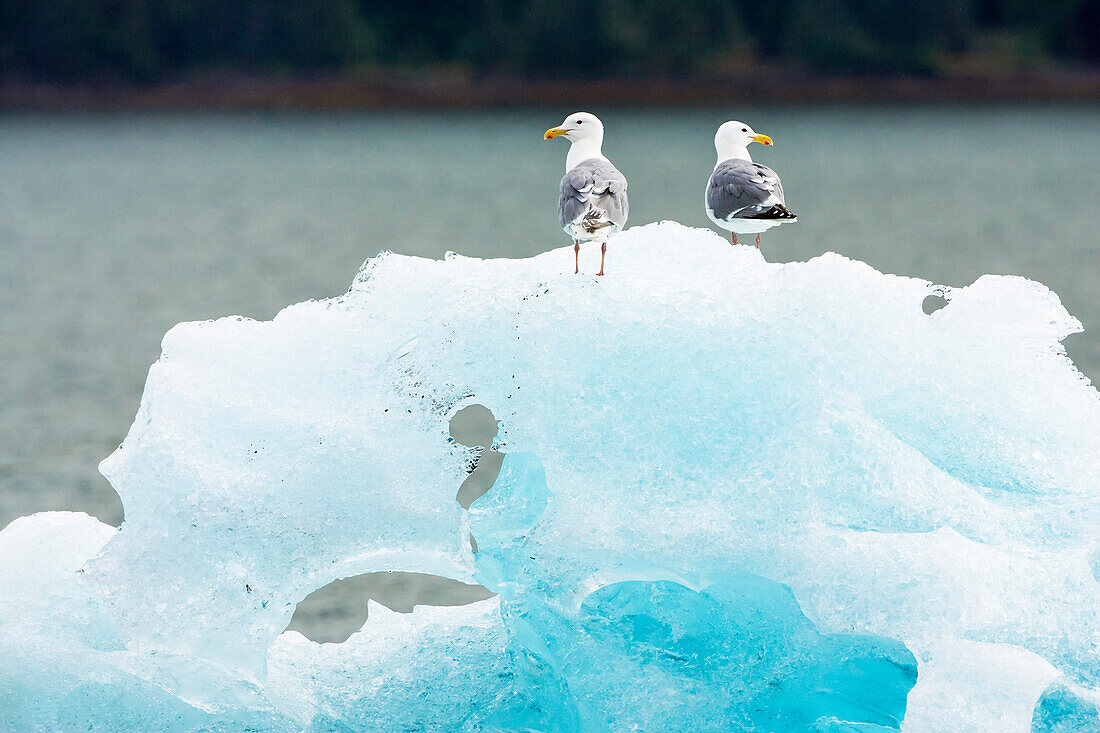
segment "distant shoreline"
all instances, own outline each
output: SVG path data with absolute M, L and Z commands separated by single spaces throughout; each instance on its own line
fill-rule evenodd
M 1099 70 L 1011 73 L 992 75 L 958 75 L 934 78 L 909 76 L 825 77 L 772 71 L 683 80 L 624 78 L 597 80 L 532 80 L 515 77 L 469 78 L 419 74 L 323 75 L 289 77 L 212 75 L 147 85 L 115 83 L 65 84 L 18 81 L 0 82 L 0 111 L 217 110 L 337 110 L 502 108 L 552 105 L 653 106 L 745 104 L 750 103 L 919 103 L 1100 102 L 1100 74 Z

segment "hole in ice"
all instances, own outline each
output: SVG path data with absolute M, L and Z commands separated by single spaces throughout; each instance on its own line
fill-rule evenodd
M 342 642 L 361 628 L 367 619 L 367 600 L 374 600 L 397 612 L 409 613 L 418 605 L 453 606 L 470 604 L 496 595 L 483 586 L 473 585 L 436 575 L 408 572 L 375 572 L 334 581 L 310 594 L 298 604 L 287 630 L 296 630 L 314 642 Z M 459 444 L 480 449 L 475 466 L 458 491 L 457 500 L 465 510 L 493 486 L 501 468 L 504 455 L 490 448 L 498 432 L 498 424 L 492 412 L 483 405 L 475 404 L 460 409 L 451 419 L 449 426 L 451 438 Z M 476 540 L 470 536 L 471 549 L 477 551 Z
M 490 447 L 498 432 L 498 424 L 492 412 L 482 404 L 472 404 L 457 411 L 450 421 L 449 428 L 451 437 L 458 443 L 470 447 Z
M 455 442 L 470 447 L 481 448 L 473 470 L 460 487 L 456 499 L 464 509 L 468 509 L 472 503 L 491 489 L 499 473 L 503 460 L 504 454 L 490 448 L 498 432 L 498 424 L 492 412 L 483 405 L 475 404 L 460 409 L 450 420 L 450 433 Z
M 940 294 L 929 294 L 923 301 L 922 308 L 924 313 L 930 315 L 943 308 L 948 304 L 948 300 Z
M 410 613 L 416 605 L 455 606 L 464 605 L 489 598 L 495 594 L 482 586 L 463 583 L 457 580 L 429 574 L 406 572 L 374 572 L 335 581 L 313 592 L 298 604 L 288 628 L 299 632 L 314 642 L 342 642 L 362 627 L 367 618 L 367 600 L 374 600 L 397 612 Z
M 502 466 L 504 454 L 490 449 L 482 450 L 475 468 L 460 486 L 456 499 L 463 508 L 468 510 L 472 503 L 489 491 L 495 483 Z

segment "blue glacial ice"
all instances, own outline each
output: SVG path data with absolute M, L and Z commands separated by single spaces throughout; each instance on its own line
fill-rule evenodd
M 127 519 L 118 531 L 80 513 L 46 513 L 18 519 L 0 532 L 0 730 L 344 731 L 1099 731 L 1100 706 L 1100 396 L 1067 359 L 1060 341 L 1081 327 L 1047 288 L 1022 278 L 991 276 L 946 292 L 948 306 L 928 316 L 920 308 L 933 284 L 883 273 L 833 253 L 803 263 L 768 264 L 753 247 L 732 247 L 713 233 L 666 222 L 627 230 L 612 243 L 606 278 L 573 276 L 571 247 L 526 260 L 424 259 L 383 253 L 367 263 L 345 296 L 289 306 L 269 323 L 239 317 L 178 325 L 166 335 L 130 433 L 100 468 L 123 499 Z M 430 573 L 484 585 L 499 595 L 467 606 L 395 613 L 373 603 L 363 628 L 342 644 L 317 644 L 286 628 L 298 601 L 335 579 L 386 569 Z M 448 420 L 474 402 L 488 406 L 502 425 L 495 447 L 506 454 L 496 485 L 465 512 L 454 498 L 476 455 L 448 439 Z

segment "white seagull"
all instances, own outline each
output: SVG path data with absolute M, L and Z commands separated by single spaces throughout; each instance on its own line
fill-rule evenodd
M 558 209 L 560 223 L 563 229 L 574 240 L 575 260 L 575 273 L 579 273 L 580 242 L 597 241 L 601 243 L 601 267 L 598 275 L 603 276 L 608 237 L 624 228 L 628 215 L 627 180 L 601 152 L 604 128 L 597 116 L 584 112 L 570 114 L 559 126 L 547 130 L 543 136 L 546 141 L 560 136 L 568 139 L 571 145 L 566 161 L 566 175 L 561 179 Z
M 753 141 L 767 146 L 774 144 L 769 136 L 755 133 L 747 124 L 735 121 L 729 121 L 720 126 L 715 136 L 717 163 L 708 183 L 705 202 L 708 216 L 719 227 L 732 233 L 732 242 L 737 245 L 737 234 L 756 234 L 756 246 L 760 248 L 762 232 L 784 223 L 797 221 L 797 216 L 786 207 L 782 185 L 778 175 L 769 167 L 753 162 L 746 147 Z

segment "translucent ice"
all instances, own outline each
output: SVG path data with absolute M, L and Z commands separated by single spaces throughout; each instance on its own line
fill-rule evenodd
M 731 247 L 713 233 L 665 223 L 627 230 L 613 242 L 605 279 L 572 275 L 572 250 L 556 250 L 529 260 L 422 259 L 386 254 L 369 261 L 346 296 L 290 306 L 269 323 L 237 318 L 176 326 L 166 337 L 130 434 L 101 468 L 123 498 L 127 519 L 118 532 L 84 515 L 57 513 L 19 519 L 0 532 L 0 721 L 14 729 L 660 731 L 1094 731 L 1100 729 L 1100 397 L 1067 360 L 1059 341 L 1080 327 L 1048 289 L 1018 277 L 989 277 L 946 293 L 947 306 L 927 316 L 921 306 L 932 285 L 829 254 L 804 263 L 768 264 L 753 247 Z M 285 628 L 298 601 L 336 578 L 384 570 L 424 572 L 484 584 L 499 596 L 460 608 L 421 607 L 404 616 L 373 605 L 363 629 L 342 644 L 316 644 Z M 488 406 L 502 425 L 496 448 L 507 454 L 495 486 L 465 512 L 454 499 L 474 456 L 446 438 L 450 416 L 473 402 Z

